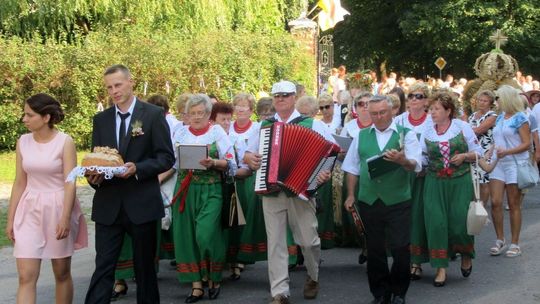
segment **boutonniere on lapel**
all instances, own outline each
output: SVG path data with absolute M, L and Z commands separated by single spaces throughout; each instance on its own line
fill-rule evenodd
M 144 133 L 142 127 L 143 125 L 141 121 L 140 120 L 136 120 L 135 122 L 131 124 L 132 129 L 131 134 L 132 137 L 135 137 L 144 135 Z

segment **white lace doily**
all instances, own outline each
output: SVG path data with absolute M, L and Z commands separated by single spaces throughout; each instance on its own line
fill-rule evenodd
M 104 174 L 104 179 L 112 179 L 115 174 L 121 174 L 125 172 L 127 168 L 123 166 L 117 167 L 109 167 L 93 166 L 85 167 L 77 166 L 71 171 L 66 179 L 66 182 L 74 182 L 77 177 L 84 177 L 87 170 L 88 171 L 95 171 L 99 174 Z

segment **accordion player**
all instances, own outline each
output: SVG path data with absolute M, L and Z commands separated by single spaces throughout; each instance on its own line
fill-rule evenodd
M 275 121 L 272 125 L 261 127 L 258 152 L 262 157 L 260 169 L 256 172 L 255 189 L 256 194 L 266 194 L 282 190 L 290 196 L 297 196 L 306 201 L 318 190 L 317 179 L 318 173 L 324 170 L 332 170 L 340 148 L 313 130 L 296 124 L 287 124 Z

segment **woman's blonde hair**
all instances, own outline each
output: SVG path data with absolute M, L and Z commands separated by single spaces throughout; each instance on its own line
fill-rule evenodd
M 519 91 L 512 87 L 507 85 L 503 85 L 496 90 L 496 99 L 498 107 L 501 111 L 512 115 L 518 112 L 524 111 L 523 103 L 519 95 Z
M 408 87 L 408 93 L 411 93 L 416 91 L 420 91 L 428 98 L 430 97 L 431 93 L 431 91 L 428 85 L 422 82 L 417 82 Z

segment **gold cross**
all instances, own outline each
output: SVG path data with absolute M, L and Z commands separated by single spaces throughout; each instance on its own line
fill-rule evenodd
M 508 37 L 504 35 L 500 29 L 498 29 L 489 37 L 490 41 L 491 41 L 495 43 L 495 47 L 496 49 L 500 49 L 500 46 L 508 41 Z

